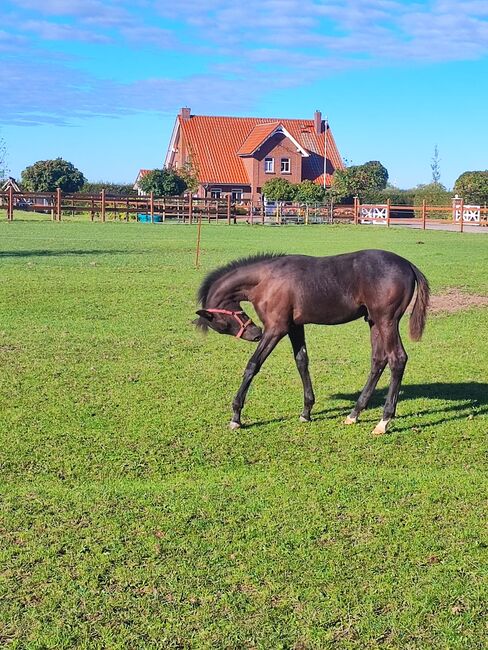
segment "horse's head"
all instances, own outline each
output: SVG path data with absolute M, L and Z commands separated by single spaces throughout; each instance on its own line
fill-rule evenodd
M 252 319 L 241 310 L 209 309 L 201 309 L 196 312 L 199 318 L 194 321 L 197 327 L 205 330 L 210 328 L 220 334 L 226 334 L 249 341 L 256 342 L 260 340 L 262 336 L 262 329 L 253 323 Z

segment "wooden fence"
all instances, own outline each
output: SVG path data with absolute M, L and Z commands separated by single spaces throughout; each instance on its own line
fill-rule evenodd
M 141 197 L 130 197 L 109 195 L 103 190 L 96 195 L 62 193 L 59 189 L 55 192 L 14 192 L 12 188 L 0 194 L 0 209 L 5 209 L 8 221 L 14 220 L 14 210 L 30 211 L 43 213 L 53 220 L 58 221 L 82 213 L 88 215 L 91 221 L 124 220 L 135 220 L 155 223 L 174 222 L 191 224 L 198 221 L 217 222 L 230 224 L 240 222 L 252 224 L 295 224 L 336 223 L 373 224 L 389 226 L 394 225 L 411 225 L 424 229 L 441 224 L 455 225 L 462 232 L 466 225 L 488 225 L 488 207 L 464 205 L 463 199 L 455 198 L 452 206 L 429 206 L 424 202 L 419 206 L 392 205 L 390 201 L 381 205 L 364 205 L 357 200 L 350 206 L 325 204 L 309 205 L 285 203 L 272 209 L 262 204 L 257 206 L 248 201 L 232 203 L 229 196 L 223 199 L 183 197 L 170 197 L 156 200 L 152 195 Z

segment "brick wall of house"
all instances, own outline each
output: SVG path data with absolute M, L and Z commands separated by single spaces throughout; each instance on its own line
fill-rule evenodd
M 256 152 L 251 160 L 253 161 L 253 170 L 252 175 L 254 188 L 261 187 L 267 181 L 276 177 L 280 177 L 285 179 L 294 184 L 302 181 L 302 155 L 297 151 L 296 147 L 287 137 L 282 134 L 275 134 L 273 137 L 266 141 L 262 147 Z M 290 173 L 281 173 L 281 160 L 286 158 L 290 160 Z M 274 164 L 274 172 L 265 172 L 265 158 L 273 158 Z

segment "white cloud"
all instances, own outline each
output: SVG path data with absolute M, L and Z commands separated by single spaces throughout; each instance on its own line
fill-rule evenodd
M 69 120 L 71 116 L 98 114 L 118 115 L 137 110 L 172 110 L 181 105 L 206 106 L 205 111 L 244 111 L 252 100 L 248 87 L 254 96 L 282 87 L 294 87 L 350 69 L 389 65 L 416 65 L 478 59 L 488 54 L 488 4 L 478 1 L 428 0 L 409 3 L 392 0 L 249 0 L 245 3 L 235 0 L 186 0 L 182 3 L 171 0 L 103 0 L 9 0 L 10 12 L 4 14 L 3 29 L 10 28 L 11 34 L 0 33 L 0 50 L 8 55 L 0 75 L 0 113 L 3 119 L 32 120 L 52 119 Z M 191 54 L 196 62 L 204 61 L 205 75 L 189 61 L 185 78 L 171 81 L 164 76 L 128 84 L 110 82 L 72 69 L 75 62 L 71 61 L 69 70 L 59 59 L 63 49 L 56 50 L 56 43 L 68 41 L 124 45 L 130 50 L 153 49 L 155 61 L 161 49 Z M 34 57 L 26 38 L 36 34 L 35 66 L 28 61 Z M 24 70 L 23 79 L 29 79 L 28 87 L 15 71 Z

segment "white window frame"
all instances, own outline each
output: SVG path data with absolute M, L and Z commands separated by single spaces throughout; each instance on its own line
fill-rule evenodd
M 281 163 L 280 167 L 282 175 L 283 174 L 290 174 L 291 172 L 291 163 L 290 158 L 281 158 Z
M 266 157 L 264 160 L 264 165 L 265 165 L 264 169 L 265 173 L 274 173 L 274 158 L 270 157 Z M 270 167 L 268 170 L 267 166 L 268 168 L 268 163 L 270 163 L 269 167 Z
M 231 201 L 236 202 L 240 202 L 243 200 L 243 196 L 244 192 L 242 189 L 238 188 L 233 188 L 231 191 Z M 233 195 L 238 194 L 240 194 L 238 198 Z
M 217 200 L 222 198 L 222 189 L 220 188 L 212 188 L 210 191 L 210 197 L 211 199 L 215 199 Z

